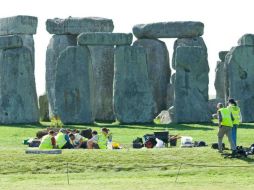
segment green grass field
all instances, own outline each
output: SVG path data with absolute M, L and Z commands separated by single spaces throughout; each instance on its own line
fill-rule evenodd
M 35 189 L 72 189 L 79 190 L 88 189 L 97 190 L 108 189 L 112 190 L 117 189 L 158 189 L 162 190 L 167 189 L 204 189 L 208 190 L 219 189 L 254 189 L 253 179 L 254 175 L 254 157 L 250 156 L 245 159 L 226 159 L 209 146 L 204 148 L 180 148 L 179 146 L 162 149 L 142 149 L 136 150 L 129 148 L 131 141 L 139 136 L 141 137 L 145 134 L 168 129 L 171 134 L 187 135 L 193 137 L 196 141 L 203 140 L 210 144 L 217 141 L 217 127 L 209 125 L 148 125 L 144 126 L 138 125 L 133 126 L 129 125 L 113 125 L 99 124 L 92 126 L 67 126 L 71 128 L 75 127 L 80 129 L 88 127 L 96 129 L 106 126 L 113 132 L 114 141 L 120 142 L 125 148 L 121 150 L 64 150 L 62 155 L 29 155 L 25 154 L 26 145 L 21 144 L 23 140 L 29 137 L 33 137 L 38 130 L 46 127 L 47 123 L 43 123 L 42 125 L 0 126 L 0 190 L 13 189 L 17 190 L 22 189 L 26 190 Z M 238 131 L 238 143 L 244 146 L 250 146 L 254 141 L 254 124 L 242 124 Z M 67 179 L 67 164 L 68 162 L 69 182 L 69 186 Z M 227 139 L 225 138 L 226 147 L 228 147 Z M 178 170 L 182 162 L 183 164 L 180 171 Z M 240 167 L 230 167 L 232 166 L 242 166 Z

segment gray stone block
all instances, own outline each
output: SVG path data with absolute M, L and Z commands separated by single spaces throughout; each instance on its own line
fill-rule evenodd
M 22 124 L 39 123 L 39 114 L 37 97 L 35 83 L 35 78 L 32 66 L 32 59 L 31 52 L 27 48 L 23 47 L 21 48 L 2 50 L 0 50 L 0 88 L 0 124 L 13 124 L 24 123 Z
M 203 34 L 204 28 L 204 24 L 201 22 L 197 22 L 188 21 L 184 22 L 162 22 L 147 24 L 143 24 L 135 25 L 133 28 L 133 34 L 138 38 L 190 38 L 200 36 L 204 35 Z
M 178 46 L 179 47 L 191 46 L 191 47 L 195 46 L 203 48 L 206 52 L 207 50 L 207 48 L 205 43 L 202 37 L 196 37 L 194 38 L 185 38 L 177 39 L 174 43 L 173 49 L 176 50 Z M 176 51 L 173 51 L 172 64 L 173 69 L 177 69 L 175 67 L 175 57 Z
M 98 121 L 114 121 L 115 119 L 113 109 L 113 88 L 114 66 L 114 46 L 89 46 L 89 48 L 91 55 L 94 74 L 95 92 L 94 97 L 95 95 L 95 120 Z
M 92 124 L 94 121 L 94 93 L 93 72 L 90 53 L 87 47 L 74 46 L 72 47 L 68 47 L 62 52 L 57 60 L 56 76 L 55 89 L 55 104 L 56 112 L 59 117 L 64 124 Z
M 149 82 L 147 68 L 146 57 L 146 53 L 144 48 L 140 47 L 122 46 L 118 46 L 115 51 L 115 67 L 113 91 L 114 110 L 116 117 L 116 119 L 122 123 L 148 123 L 153 121 L 154 107 L 155 106 L 152 94 L 152 90 Z
M 131 33 L 119 33 L 101 32 L 95 32 L 93 33 L 83 33 L 78 36 L 78 44 L 83 45 L 131 45 L 133 36 L 132 35 Z
M 25 34 L 20 34 L 22 35 L 17 35 L 22 39 L 23 45 L 23 46 L 29 49 L 31 53 L 33 66 L 33 71 L 35 67 L 34 63 L 35 65 L 35 55 L 34 40 L 33 35 Z
M 254 46 L 254 34 L 247 34 L 243 35 L 238 41 L 238 45 L 240 46 L 244 46 L 247 45 Z
M 74 35 L 53 35 L 51 39 L 47 48 L 46 57 L 46 91 L 48 96 L 49 106 L 50 117 L 53 117 L 55 114 L 56 116 L 54 103 L 55 101 L 55 82 L 56 70 L 56 66 L 57 60 L 61 52 L 67 48 L 69 46 L 75 46 L 77 43 L 76 36 Z
M 22 47 L 23 43 L 22 42 L 22 38 L 16 35 L 10 35 L 6 36 L 0 36 L 0 49 L 6 49 L 17 48 Z
M 211 119 L 208 110 L 208 85 L 209 81 L 208 77 L 209 69 L 207 58 L 207 53 L 205 49 L 201 47 L 194 47 L 182 46 L 176 48 L 176 54 L 175 63 L 176 67 L 175 82 L 175 89 L 174 112 L 174 117 L 173 121 L 179 123 L 194 123 L 207 122 Z
M 165 43 L 161 41 L 154 39 L 141 39 L 134 42 L 133 46 L 139 46 L 143 47 L 146 51 L 147 62 L 148 72 L 149 81 L 152 87 L 153 97 L 155 101 L 156 107 L 155 105 L 155 110 L 154 117 L 158 115 L 161 111 L 167 109 L 167 87 L 170 81 L 171 70 L 170 68 L 168 51 Z
M 215 76 L 215 80 L 214 84 L 216 91 L 216 99 L 224 99 L 225 101 L 226 89 L 226 76 L 225 63 L 221 61 L 218 61 L 217 64 L 215 72 L 216 73 Z
M 227 77 L 228 87 L 229 93 L 227 98 L 234 98 L 238 103 L 241 109 L 243 122 L 253 122 L 254 120 L 253 109 L 254 111 L 254 56 L 253 51 L 254 53 L 254 46 L 239 46 L 231 49 L 227 56 L 225 61 L 227 73 Z
M 81 18 L 69 17 L 65 19 L 56 18 L 52 19 L 48 19 L 46 22 L 46 30 L 51 34 L 72 34 L 76 35 L 80 34 L 84 32 L 112 32 L 114 28 L 113 21 L 110 19 L 103 18 L 97 17 L 89 17 Z
M 3 18 L 0 19 L 0 35 L 4 35 L 21 34 L 36 34 L 37 27 L 38 21 L 37 17 L 20 15 L 19 16 L 15 16 L 11 17 Z
M 42 121 L 50 121 L 49 114 L 49 106 L 48 99 L 46 94 L 45 94 L 41 96 L 39 96 L 39 103 L 40 119 Z
M 219 57 L 222 62 L 224 62 L 227 54 L 229 51 L 220 51 L 219 53 Z

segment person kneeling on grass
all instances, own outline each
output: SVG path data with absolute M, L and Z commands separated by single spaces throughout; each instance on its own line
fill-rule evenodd
M 69 137 L 66 130 L 67 129 L 62 129 L 64 128 L 60 129 L 56 137 L 56 143 L 59 149 L 72 149 L 74 148 L 72 144 L 71 145 Z
M 50 149 L 54 149 L 57 148 L 56 143 L 55 137 L 54 136 L 55 132 L 51 130 L 50 130 L 47 135 L 43 136 L 40 144 L 39 147 L 40 150 Z
M 93 136 L 90 140 L 87 141 L 87 148 L 90 149 L 96 148 L 103 149 L 107 149 L 107 145 L 108 141 L 111 141 L 112 140 L 112 136 L 109 131 L 110 130 L 106 128 L 102 128 L 101 130 L 101 134 L 99 135 L 98 136 L 96 131 L 94 131 L 92 132 Z

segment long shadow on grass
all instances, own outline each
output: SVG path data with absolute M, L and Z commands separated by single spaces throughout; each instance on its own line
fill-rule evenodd
M 243 123 L 245 124 L 240 124 L 239 128 L 244 129 L 254 129 L 254 125 L 253 125 L 247 123 Z

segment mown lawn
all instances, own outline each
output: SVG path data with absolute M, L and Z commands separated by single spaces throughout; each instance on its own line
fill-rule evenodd
M 130 148 L 131 141 L 139 136 L 156 131 L 168 129 L 171 134 L 175 134 L 192 136 L 196 140 L 203 140 L 210 145 L 217 140 L 217 127 L 209 125 L 148 125 L 144 126 L 138 125 L 133 126 L 129 125 L 99 124 L 92 126 L 67 126 L 81 129 L 87 127 L 98 129 L 105 126 L 109 128 L 113 132 L 114 140 L 121 143 L 125 148 L 121 150 L 64 150 L 62 155 L 25 155 L 26 146 L 22 145 L 22 141 L 28 137 L 33 137 L 38 130 L 46 127 L 49 123 L 43 123 L 42 125 L 0 126 L 0 189 L 45 189 L 49 190 L 58 189 L 145 189 L 208 189 L 254 189 L 253 179 L 254 177 L 254 157 L 250 156 L 246 159 L 233 159 L 225 158 L 219 154 L 209 146 L 204 148 L 181 148 L 177 147 L 161 149 L 149 149 L 135 150 Z M 242 124 L 238 132 L 239 145 L 250 146 L 254 141 L 254 124 Z M 67 179 L 67 165 L 68 163 L 69 183 Z M 229 146 L 225 138 L 226 146 Z M 181 170 L 178 169 L 182 163 Z

